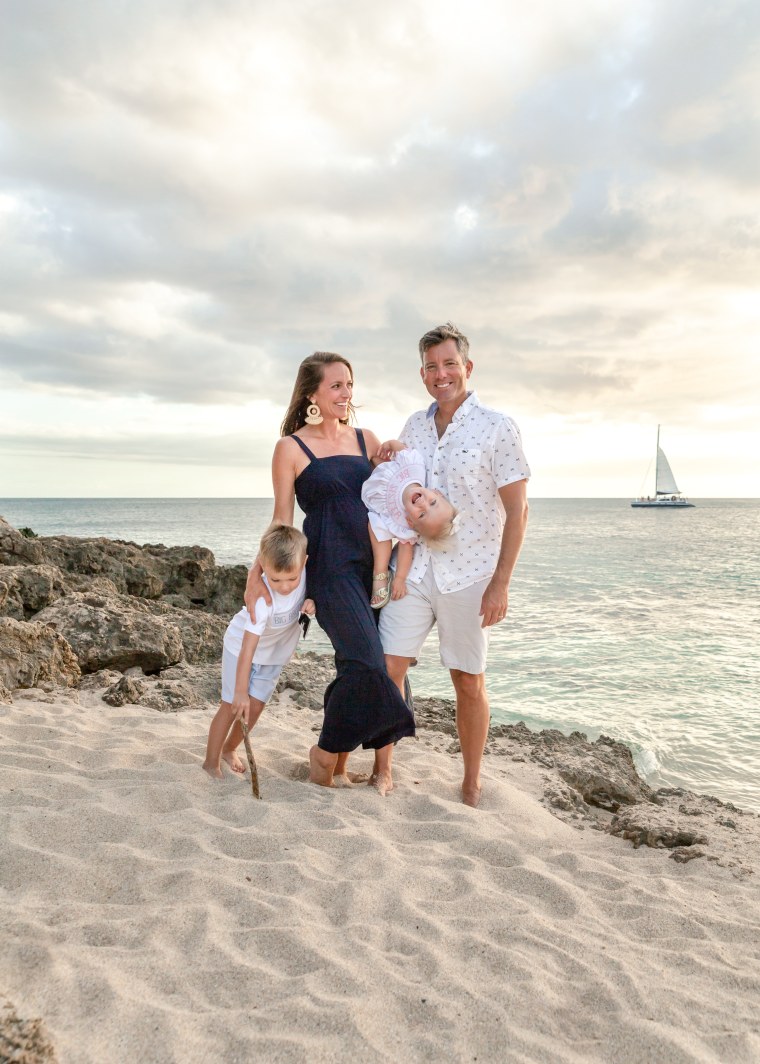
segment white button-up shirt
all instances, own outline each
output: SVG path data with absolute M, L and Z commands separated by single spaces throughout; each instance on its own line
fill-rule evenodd
M 469 392 L 439 441 L 434 418 L 438 405 L 435 401 L 429 408 L 411 415 L 399 438 L 408 447 L 416 449 L 424 457 L 429 487 L 440 490 L 460 512 L 457 531 L 449 540 L 439 541 L 439 549 L 432 550 L 423 543 L 416 545 L 408 580 L 419 583 L 431 561 L 437 586 L 442 593 L 457 591 L 493 575 L 498 561 L 506 514 L 497 489 L 531 476 L 523 450 L 519 429 L 510 417 L 480 404 L 475 392 Z

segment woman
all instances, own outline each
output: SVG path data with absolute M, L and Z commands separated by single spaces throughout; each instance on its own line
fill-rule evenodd
M 369 604 L 372 588 L 373 563 L 366 509 L 361 498 L 361 487 L 372 471 L 372 460 L 381 447 L 373 432 L 351 428 L 353 375 L 350 363 L 340 355 L 318 352 L 302 361 L 273 458 L 274 522 L 293 524 L 295 498 L 306 515 L 304 530 L 308 540 L 307 596 L 315 601 L 317 620 L 334 647 L 337 677 L 326 689 L 324 725 L 317 744 L 310 749 L 310 780 L 322 786 L 348 785 L 346 766 L 348 753 L 359 745 L 376 750 L 371 782 L 383 796 L 393 788 L 391 768 L 393 742 L 415 733 L 413 715 L 395 684 L 388 677 L 374 615 Z M 266 595 L 257 558 L 249 575 L 245 601 L 249 608 L 260 595 Z

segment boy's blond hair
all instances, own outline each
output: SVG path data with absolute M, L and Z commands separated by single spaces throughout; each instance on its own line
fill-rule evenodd
M 262 567 L 269 567 L 275 572 L 289 572 L 304 564 L 307 551 L 307 540 L 305 535 L 295 527 L 279 523 L 270 526 L 261 539 L 259 553 Z

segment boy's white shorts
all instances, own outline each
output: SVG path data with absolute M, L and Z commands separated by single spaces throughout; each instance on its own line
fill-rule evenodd
M 485 673 L 490 630 L 482 627 L 482 618 L 479 613 L 483 595 L 490 581 L 490 577 L 461 590 L 444 594 L 438 590 L 430 562 L 420 583 L 407 582 L 407 595 L 401 599 L 389 601 L 380 612 L 379 628 L 384 654 L 417 659 L 431 628 L 437 623 L 441 661 L 445 668 L 472 674 Z
M 280 664 L 270 665 L 258 664 L 254 662 L 252 666 L 249 684 L 249 695 L 265 704 L 269 701 L 275 689 L 279 676 L 284 666 Z M 222 701 L 232 704 L 234 698 L 235 684 L 238 659 L 236 655 L 224 648 L 222 658 Z

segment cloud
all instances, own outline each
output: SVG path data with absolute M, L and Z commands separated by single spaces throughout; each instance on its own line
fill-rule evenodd
M 748 381 L 755 308 L 725 295 L 753 292 L 760 263 L 757 45 L 760 10 L 747 0 L 565 4 L 541 0 L 533 5 L 392 0 L 381 6 L 292 0 L 276 7 L 233 0 L 116 3 L 84 0 L 74 20 L 53 0 L 31 6 L 10 0 L 0 51 L 0 153 L 0 385 L 37 394 L 153 397 L 158 403 L 238 406 L 260 392 L 273 404 L 286 404 L 298 362 L 314 349 L 337 349 L 352 359 L 375 404 L 400 413 L 416 386 L 416 341 L 430 325 L 452 317 L 472 336 L 478 386 L 496 405 L 516 402 L 537 415 L 573 406 L 624 416 L 659 409 L 661 394 L 692 419 L 715 390 L 723 402 L 740 402 Z

